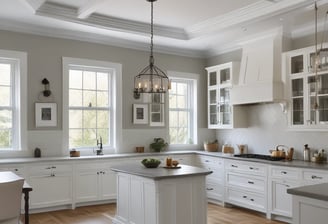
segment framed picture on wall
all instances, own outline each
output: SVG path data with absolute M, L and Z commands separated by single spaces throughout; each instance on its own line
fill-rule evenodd
M 148 104 L 133 104 L 133 123 L 136 124 L 148 124 Z
M 36 127 L 56 127 L 57 125 L 57 104 L 55 103 L 35 103 L 35 121 Z

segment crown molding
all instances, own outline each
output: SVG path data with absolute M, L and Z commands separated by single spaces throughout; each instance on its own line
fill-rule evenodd
M 57 29 L 20 23 L 10 21 L 2 20 L 2 22 L 0 25 L 0 30 L 36 35 L 54 38 L 58 38 L 74 40 L 107 45 L 115 47 L 137 50 L 145 51 L 149 51 L 149 43 L 145 43 L 134 41 L 121 39 L 121 38 L 110 37 L 103 35 L 96 34 L 92 34 L 80 31 L 75 31 L 63 29 Z M 156 53 L 160 53 L 179 56 L 195 58 L 204 58 L 207 54 L 205 50 L 197 50 L 181 48 L 156 44 L 154 51 Z
M 41 5 L 42 5 L 48 0 L 20 0 L 23 4 L 27 5 L 29 9 L 31 9 L 34 14 L 38 9 L 39 9 Z
M 79 14 L 78 9 L 48 2 L 46 2 L 36 11 L 36 15 L 48 17 L 66 21 L 78 24 L 100 28 L 108 30 L 117 31 L 127 32 L 129 33 L 145 35 L 149 36 L 150 30 L 150 23 L 145 23 L 122 19 L 114 17 L 105 16 L 98 14 L 92 14 L 88 17 L 84 19 L 79 19 L 78 16 Z M 159 36 L 181 40 L 188 40 L 188 37 L 184 30 L 179 28 L 163 26 L 161 25 L 154 25 L 154 32 L 156 36 Z
M 232 11 L 221 16 L 214 17 L 193 25 L 188 27 L 185 29 L 190 38 L 198 37 L 207 34 L 216 32 L 239 25 L 244 24 L 253 20 L 259 21 L 270 17 L 271 16 L 281 14 L 290 10 L 305 6 L 312 4 L 315 0 L 296 0 L 280 1 L 275 3 L 266 0 L 262 0 L 239 9 Z

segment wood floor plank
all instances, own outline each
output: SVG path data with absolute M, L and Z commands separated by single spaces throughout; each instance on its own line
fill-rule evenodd
M 30 223 L 33 224 L 111 224 L 116 212 L 116 204 L 106 204 L 104 205 L 100 205 L 79 207 L 74 210 L 64 210 L 49 212 L 33 214 L 30 215 Z M 260 213 L 245 209 L 232 207 L 233 208 L 219 206 L 212 204 L 208 204 L 208 224 L 280 224 L 284 222 L 275 221 L 266 219 L 264 215 Z

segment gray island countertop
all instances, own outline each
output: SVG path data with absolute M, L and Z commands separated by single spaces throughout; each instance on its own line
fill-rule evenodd
M 160 166 L 157 168 L 147 168 L 140 164 L 132 163 L 134 164 L 119 165 L 111 167 L 113 171 L 125 173 L 143 177 L 152 179 L 156 180 L 170 178 L 175 178 L 191 176 L 206 175 L 207 175 L 213 172 L 206 169 L 187 165 L 178 165 L 182 167 L 181 168 L 175 169 L 169 169 L 162 166 Z
M 296 195 L 310 198 L 324 201 L 328 201 L 328 190 L 327 192 L 328 187 L 328 183 L 324 183 L 320 184 L 312 185 L 300 187 L 295 188 L 287 189 L 287 193 L 294 195 Z

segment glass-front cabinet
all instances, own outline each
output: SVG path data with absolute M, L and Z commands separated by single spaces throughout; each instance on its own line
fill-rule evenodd
M 208 75 L 208 128 L 219 129 L 229 128 L 233 128 L 235 125 L 234 113 L 236 111 L 230 102 L 230 92 L 232 87 L 235 82 L 239 72 L 239 63 L 235 62 L 231 62 L 223 64 L 214 66 L 206 68 Z
M 327 129 L 328 121 L 328 55 L 325 47 L 318 55 L 317 60 L 314 47 L 307 47 L 309 48 L 300 49 L 284 53 L 284 58 L 286 63 L 285 70 L 288 85 L 286 91 L 288 93 L 289 103 L 289 127 L 297 129 L 319 129 L 323 130 Z M 318 65 L 317 72 L 314 66 L 317 62 Z

